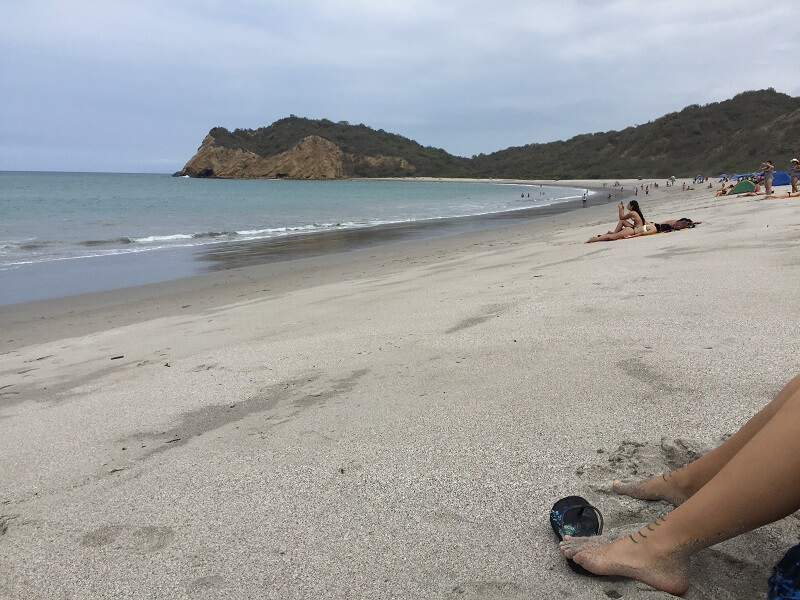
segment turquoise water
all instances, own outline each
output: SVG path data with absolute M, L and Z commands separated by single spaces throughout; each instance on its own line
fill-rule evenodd
M 336 231 L 376 230 L 393 226 L 449 223 L 550 206 L 581 197 L 584 190 L 542 186 L 483 183 L 354 180 L 350 181 L 219 180 L 176 178 L 167 175 L 133 174 L 0 172 L 0 285 L 0 304 L 169 279 L 202 271 L 196 259 L 202 252 L 240 249 L 245 243 L 307 238 Z M 46 279 L 63 279 L 61 287 L 47 284 Z M 98 283 L 97 270 L 105 272 L 104 283 Z

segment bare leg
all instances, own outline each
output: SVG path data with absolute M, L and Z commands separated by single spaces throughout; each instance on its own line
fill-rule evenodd
M 589 238 L 586 243 L 589 243 L 601 241 L 611 241 L 621 239 L 632 236 L 634 233 L 634 229 L 627 227 L 615 233 L 609 233 Z
M 590 543 L 581 546 L 577 538 L 565 538 L 563 553 L 591 572 L 601 575 L 620 575 L 634 578 L 658 589 L 677 595 L 683 594 L 688 587 L 688 569 L 690 557 L 700 550 L 789 515 L 800 508 L 800 389 L 796 388 L 773 414 L 703 487 L 670 513 L 632 535 L 601 546 Z M 797 382 L 797 377 L 788 386 Z
M 800 373 L 786 384 L 773 400 L 754 416 L 732 436 L 721 445 L 700 458 L 677 470 L 641 482 L 625 483 L 615 480 L 612 487 L 615 492 L 644 500 L 664 500 L 676 506 L 684 501 L 700 489 L 727 464 L 729 460 L 741 450 L 772 418 L 790 397 L 800 390 Z
M 612 231 L 607 232 L 610 233 L 617 233 L 621 231 L 622 229 L 631 227 L 631 223 L 629 221 L 625 220 L 619 220 L 614 230 Z

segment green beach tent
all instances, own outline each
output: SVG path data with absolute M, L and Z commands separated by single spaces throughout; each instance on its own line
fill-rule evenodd
M 752 182 L 747 180 L 741 180 L 728 194 L 736 194 L 748 192 L 755 190 L 756 185 Z

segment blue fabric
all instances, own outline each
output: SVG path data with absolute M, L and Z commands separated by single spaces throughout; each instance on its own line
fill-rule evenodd
M 773 186 L 785 185 L 789 185 L 791 181 L 789 174 L 784 171 L 776 171 L 772 183 Z
M 773 569 L 773 573 L 769 580 L 769 587 L 768 600 L 800 600 L 800 543 L 790 549 Z

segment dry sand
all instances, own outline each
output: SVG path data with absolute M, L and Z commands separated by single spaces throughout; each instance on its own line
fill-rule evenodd
M 637 527 L 668 509 L 667 504 L 633 501 L 607 492 L 612 477 L 654 474 L 681 464 L 734 431 L 799 371 L 800 201 L 713 197 L 713 190 L 681 191 L 680 185 L 639 197 L 648 220 L 688 216 L 704 223 L 693 230 L 600 244 L 582 243 L 616 224 L 615 205 L 592 207 L 518 226 L 221 273 L 155 286 L 0 308 L 0 598 L 668 598 L 633 580 L 583 577 L 570 572 L 559 552 L 547 515 L 555 499 L 581 493 L 603 511 L 609 529 Z M 771 567 L 798 538 L 800 523 L 794 516 L 698 554 L 686 598 L 764 598 Z M 561 182 L 594 187 L 599 182 Z

